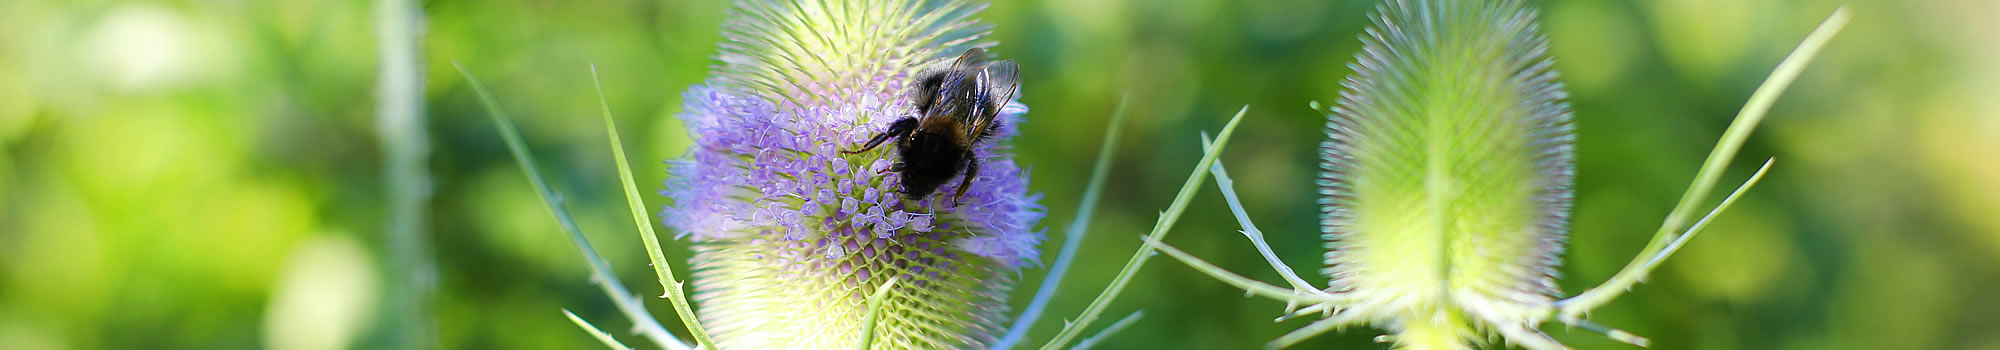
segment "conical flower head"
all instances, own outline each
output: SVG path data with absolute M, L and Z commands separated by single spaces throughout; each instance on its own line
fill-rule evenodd
M 662 214 L 665 223 L 696 243 L 694 282 L 701 321 L 723 347 L 753 349 L 852 347 L 862 336 L 868 293 L 895 277 L 901 282 L 885 296 L 886 310 L 873 330 L 876 348 L 964 348 L 988 345 L 1006 317 L 1004 297 L 1020 264 L 1035 262 L 1042 233 L 1032 229 L 1043 215 L 1038 198 L 1027 191 L 1025 174 L 1007 155 L 1006 143 L 1027 107 L 1009 102 L 997 118 L 1001 126 L 971 151 L 980 166 L 960 202 L 949 200 L 960 182 L 948 181 L 930 197 L 910 201 L 902 194 L 894 146 L 848 155 L 895 120 L 913 115 L 906 88 L 921 67 L 991 43 L 982 41 L 988 30 L 970 17 L 984 6 L 955 1 L 903 0 L 844 2 L 747 0 L 735 2 L 724 25 L 719 63 L 707 84 L 686 91 L 683 118 L 696 143 L 687 158 L 669 161 L 671 175 L 662 193 L 674 199 Z
M 1343 82 L 1344 89 L 1328 117 L 1328 140 L 1322 146 L 1321 204 L 1331 290 L 1354 298 L 1341 316 L 1391 329 L 1400 345 L 1422 348 L 1459 348 L 1494 330 L 1511 342 L 1532 347 L 1560 347 L 1534 329 L 1551 311 L 1556 292 L 1555 269 L 1567 228 L 1574 172 L 1572 120 L 1533 13 L 1518 1 L 1395 0 L 1383 6 L 1362 39 L 1365 46 L 1351 65 L 1356 72 Z

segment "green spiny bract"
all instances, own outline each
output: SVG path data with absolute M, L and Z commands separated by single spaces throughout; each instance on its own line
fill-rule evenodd
M 1645 347 L 1648 339 L 1585 321 L 1582 316 L 1629 290 L 1759 181 L 1772 165 L 1772 159 L 1697 221 L 1696 211 L 1772 103 L 1851 17 L 1844 9 L 1834 11 L 1765 79 L 1729 126 L 1683 196 L 1639 254 L 1608 281 L 1570 297 L 1558 299 L 1555 283 L 1572 194 L 1574 133 L 1563 93 L 1534 22 L 1534 13 L 1515 1 L 1396 0 L 1384 6 L 1363 39 L 1365 47 L 1350 66 L 1355 70 L 1328 116 L 1328 141 L 1322 146 L 1321 207 L 1329 287 L 1313 287 L 1275 256 L 1243 209 L 1220 162 L 1210 169 L 1246 236 L 1291 288 L 1272 286 L 1235 274 L 1151 238 L 1148 244 L 1198 270 L 1257 295 L 1288 302 L 1285 318 L 1322 312 L 1328 316 L 1268 344 L 1280 348 L 1327 331 L 1366 323 L 1392 332 L 1378 338 L 1408 349 L 1462 349 L 1495 339 L 1534 349 L 1565 348 L 1535 328 L 1548 319 L 1602 333 L 1617 341 Z
M 1400 0 L 1385 4 L 1362 39 L 1365 46 L 1351 65 L 1355 70 L 1329 113 L 1319 181 L 1322 228 L 1327 245 L 1325 274 L 1332 278 L 1328 291 L 1350 299 L 1334 317 L 1354 323 L 1371 323 L 1396 333 L 1390 337 L 1403 347 L 1459 349 L 1496 332 L 1510 342 L 1537 348 L 1561 347 L 1534 328 L 1551 314 L 1556 293 L 1555 270 L 1566 234 L 1574 172 L 1574 130 L 1563 90 L 1531 11 L 1517 1 L 1460 1 Z

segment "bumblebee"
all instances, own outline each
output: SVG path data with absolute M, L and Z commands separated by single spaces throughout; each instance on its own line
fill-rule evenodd
M 907 97 L 913 104 L 910 115 L 894 121 L 885 132 L 875 135 L 859 150 L 842 152 L 848 154 L 866 152 L 894 138 L 900 160 L 887 170 L 901 173 L 901 189 L 907 199 L 918 200 L 926 198 L 945 182 L 962 175 L 952 201 L 956 206 L 978 174 L 979 163 L 972 150 L 990 137 L 999 125 L 998 114 L 1018 90 L 1018 67 L 1013 60 L 988 61 L 986 50 L 972 47 L 953 60 L 941 61 L 923 69 L 916 75 Z

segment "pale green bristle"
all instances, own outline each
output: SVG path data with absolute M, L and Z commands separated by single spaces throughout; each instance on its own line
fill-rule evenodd
M 1573 127 L 1563 91 L 1534 21 L 1535 14 L 1517 1 L 1441 1 L 1417 0 L 1386 3 L 1368 32 L 1338 101 L 1330 110 L 1319 181 L 1331 289 L 1352 293 L 1381 313 L 1367 319 L 1412 334 L 1396 337 L 1404 346 L 1442 339 L 1456 343 L 1469 342 L 1481 324 L 1517 325 L 1538 323 L 1555 293 L 1555 270 L 1566 230 L 1573 173 Z
M 851 346 L 860 339 L 867 294 L 896 275 L 902 279 L 889 297 L 884 317 L 875 330 L 874 349 L 919 349 L 976 348 L 991 343 L 1005 317 L 1004 297 L 1011 286 L 1011 276 L 991 270 L 992 261 L 954 251 L 936 237 L 912 234 L 889 239 L 830 241 L 826 244 L 859 247 L 836 258 L 826 253 L 826 246 L 780 240 L 757 240 L 705 243 L 696 246 L 695 299 L 703 305 L 700 318 L 724 348 L 764 349 L 769 348 L 838 348 Z
M 982 24 L 971 17 L 986 7 L 984 3 L 953 0 L 868 0 L 842 1 L 738 0 L 728 13 L 722 28 L 723 40 L 714 73 L 713 85 L 734 87 L 776 102 L 791 102 L 800 106 L 815 106 L 855 100 L 857 94 L 898 94 L 897 87 L 879 82 L 914 72 L 921 64 L 956 55 L 971 47 L 990 47 L 993 43 L 982 40 L 990 33 L 990 25 Z

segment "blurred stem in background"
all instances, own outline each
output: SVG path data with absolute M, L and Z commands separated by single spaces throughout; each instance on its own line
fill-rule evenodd
M 434 348 L 436 343 L 433 337 L 435 325 L 430 311 L 435 284 L 435 267 L 430 256 L 427 211 L 431 190 L 426 166 L 429 150 L 423 118 L 423 79 L 418 46 L 422 23 L 421 9 L 408 0 L 378 0 L 375 9 L 380 66 L 376 120 L 384 158 L 385 197 L 388 209 L 384 241 L 388 256 L 385 275 L 389 276 L 380 331 L 384 347 L 402 349 Z
M 563 203 L 563 197 L 552 189 L 541 175 L 534 157 L 528 152 L 524 142 L 505 112 L 480 81 L 462 65 L 454 63 L 456 68 L 487 111 L 516 163 L 536 190 L 545 208 L 556 221 L 585 260 L 590 270 L 592 283 L 598 285 L 619 311 L 634 322 L 634 332 L 650 340 L 659 347 L 670 350 L 686 350 L 691 348 L 667 331 L 663 325 L 647 311 L 636 294 L 631 293 L 618 278 L 611 266 L 594 248 Z M 568 314 L 574 322 L 593 331 L 595 337 L 597 330 L 579 317 Z M 596 70 L 592 65 L 592 75 L 595 82 Z M 611 135 L 615 135 L 615 128 L 611 128 Z

